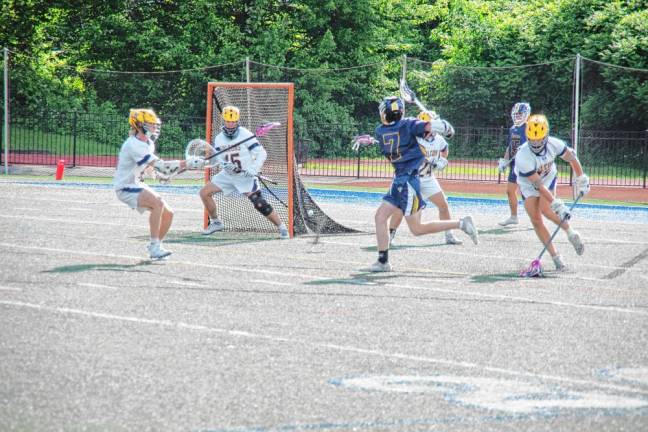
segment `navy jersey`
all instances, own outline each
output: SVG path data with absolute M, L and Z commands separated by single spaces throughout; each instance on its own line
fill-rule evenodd
M 519 148 L 522 144 L 526 142 L 526 123 L 519 126 L 511 126 L 508 136 L 507 141 L 507 145 L 509 152 L 509 158 L 512 159 L 514 158 Z
M 425 160 L 425 151 L 419 144 L 416 138 L 424 136 L 425 130 L 426 122 L 411 118 L 406 118 L 398 121 L 391 125 L 381 125 L 376 128 L 375 135 L 379 142 L 380 150 L 383 155 L 390 161 L 395 170 L 395 175 L 397 176 L 419 171 L 417 170 Z

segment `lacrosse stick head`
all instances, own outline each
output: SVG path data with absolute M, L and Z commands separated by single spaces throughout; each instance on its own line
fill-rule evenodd
M 544 275 L 542 265 L 540 259 L 534 259 L 531 263 L 527 268 L 520 272 L 519 277 L 543 277 Z
M 372 136 L 368 134 L 363 134 L 365 135 L 359 135 L 354 137 L 352 141 L 353 146 L 352 147 L 354 151 L 358 151 L 360 147 L 364 147 L 372 145 L 378 143 L 378 140 L 377 140 Z
M 269 131 L 281 125 L 280 124 L 279 122 L 268 122 L 270 123 L 265 123 L 256 128 L 255 133 L 256 136 L 259 137 L 266 135 Z
M 413 103 L 416 98 L 416 95 L 411 89 L 408 85 L 405 79 L 401 79 L 400 82 L 400 95 L 403 100 L 407 103 Z
M 187 144 L 185 152 L 185 159 L 198 158 L 204 159 L 212 153 L 212 148 L 205 140 L 197 138 L 198 139 L 193 139 Z

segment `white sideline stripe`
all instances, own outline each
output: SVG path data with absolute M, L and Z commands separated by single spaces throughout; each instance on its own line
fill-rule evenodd
M 296 284 L 290 283 L 288 283 L 273 281 L 258 279 L 254 279 L 250 281 L 253 282 L 254 282 L 271 285 L 286 286 L 293 286 Z
M 145 324 L 204 332 L 222 334 L 231 336 L 285 343 L 295 345 L 302 345 L 319 349 L 324 348 L 336 351 L 351 352 L 386 358 L 437 364 L 448 366 L 482 370 L 494 373 L 568 383 L 574 385 L 582 385 L 599 388 L 603 388 L 632 393 L 648 394 L 648 390 L 613 384 L 602 383 L 565 377 L 523 371 L 519 371 L 482 365 L 475 363 L 457 361 L 370 349 L 320 342 L 314 342 L 256 333 L 245 331 L 211 327 L 203 325 L 186 323 L 177 321 L 161 320 L 127 316 L 62 307 L 55 307 L 17 301 L 0 300 L 0 304 L 17 307 L 27 308 L 54 313 L 82 315 L 87 317 L 130 322 L 138 324 Z
M 544 304 L 585 309 L 608 312 L 616 312 L 643 315 L 648 315 L 648 311 L 630 309 L 617 307 L 605 306 L 588 305 L 512 296 L 491 294 L 430 287 L 424 287 L 401 284 L 388 284 L 384 286 L 409 289 L 448 293 L 455 295 L 464 295 L 470 297 L 479 297 L 500 299 L 522 301 L 532 304 Z M 163 263 L 169 265 L 183 265 L 225 270 L 234 271 L 244 273 L 258 273 L 266 275 L 300 278 L 310 280 L 329 280 L 331 277 L 313 276 L 304 274 L 256 269 L 255 268 L 206 264 L 193 262 L 168 260 Z M 63 253 L 73 255 L 94 256 L 127 259 L 142 261 L 142 257 L 125 255 L 107 254 L 73 250 L 32 246 L 21 245 L 6 243 L 0 243 L 0 246 L 11 248 L 41 250 L 51 252 Z
M 183 286 L 196 287 L 200 287 L 204 288 L 209 287 L 206 285 L 194 282 L 176 281 L 166 281 L 166 283 Z
M 97 288 L 101 288 L 113 290 L 117 290 L 120 288 L 118 287 L 117 287 L 105 285 L 93 283 L 77 283 L 77 285 L 82 287 Z
M 22 288 L 12 287 L 0 286 L 0 290 L 5 291 L 11 291 L 18 292 L 22 292 L 23 290 Z

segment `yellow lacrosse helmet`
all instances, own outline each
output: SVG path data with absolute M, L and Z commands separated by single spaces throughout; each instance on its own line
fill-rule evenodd
M 433 111 L 422 111 L 418 114 L 417 118 L 422 121 L 426 121 L 428 122 L 438 118 L 438 115 Z
M 526 137 L 532 151 L 536 154 L 540 154 L 544 149 L 548 140 L 549 134 L 549 124 L 547 118 L 541 114 L 535 114 L 528 117 L 526 128 Z
M 132 128 L 137 130 L 141 132 L 145 132 L 145 125 L 161 125 L 161 121 L 156 114 L 152 109 L 145 109 L 137 108 L 130 110 L 129 119 L 129 123 Z
M 232 122 L 238 122 L 240 118 L 240 111 L 237 107 L 233 106 L 230 105 L 223 108 L 222 115 L 223 120 L 225 121 Z

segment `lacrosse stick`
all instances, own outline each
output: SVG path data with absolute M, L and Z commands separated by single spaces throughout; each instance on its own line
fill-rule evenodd
M 419 100 L 414 92 L 408 85 L 405 79 L 403 77 L 400 81 L 400 94 L 402 99 L 407 103 L 413 103 L 422 111 L 429 111 Z
M 544 246 L 537 259 L 533 260 L 527 268 L 520 272 L 519 277 L 543 277 L 544 275 L 541 262 L 541 259 L 543 255 L 548 248 L 548 245 L 551 244 L 554 238 L 560 229 L 563 223 L 569 216 L 562 218 L 549 240 Z M 581 192 L 572 204 L 569 209 L 569 214 L 578 202 L 583 195 Z
M 357 152 L 359 151 L 360 147 L 366 147 L 378 143 L 378 141 L 372 136 L 368 134 L 360 135 L 354 137 L 352 141 L 352 149 Z
M 414 92 L 407 84 L 406 80 L 403 77 L 400 81 L 400 94 L 402 99 L 407 103 L 413 103 L 422 111 L 430 112 L 419 100 Z M 454 129 L 451 124 L 442 119 L 438 117 L 433 119 L 430 122 L 432 130 L 444 135 L 445 137 L 450 138 L 454 135 Z
M 192 142 L 197 140 L 190 141 L 185 152 L 186 157 L 191 153 L 192 156 L 201 158 L 207 161 L 236 147 L 255 138 L 261 137 L 265 135 L 273 129 L 282 123 L 276 122 L 271 122 L 269 123 L 265 123 L 258 127 L 254 133 L 254 134 L 233 144 L 228 146 L 223 149 L 217 150 L 204 140 L 202 143 L 197 143 L 192 146 Z

